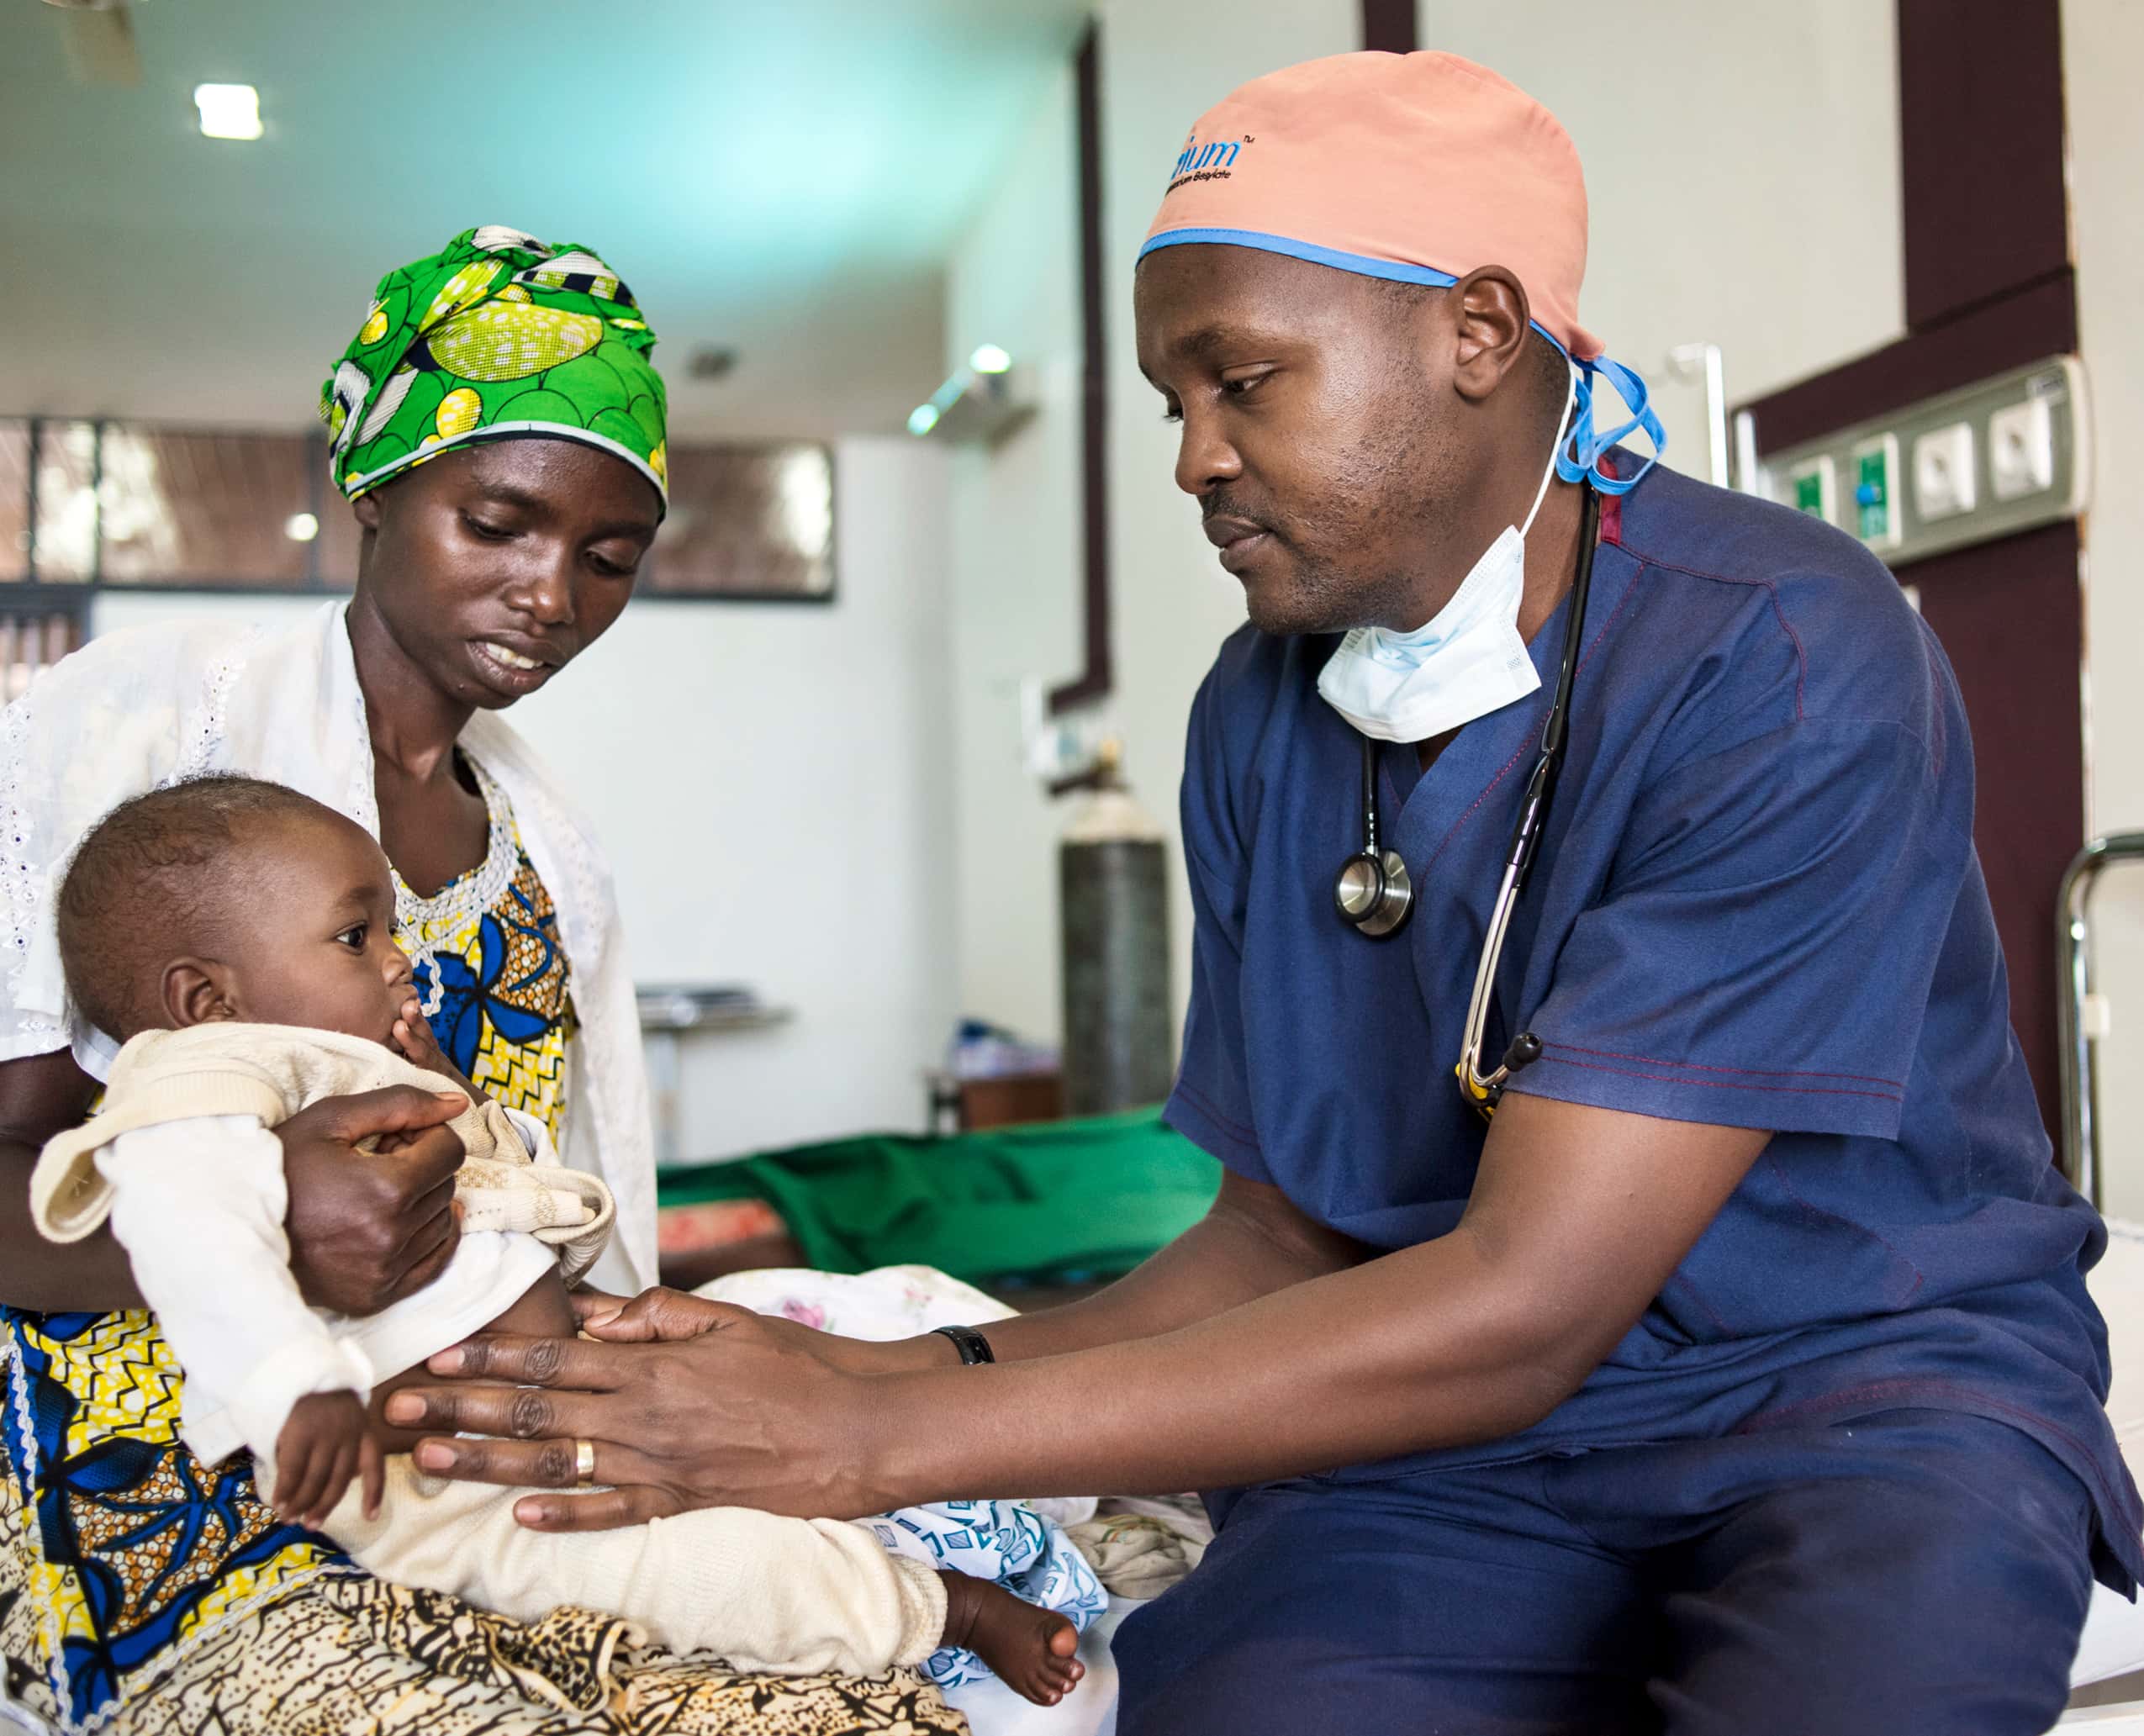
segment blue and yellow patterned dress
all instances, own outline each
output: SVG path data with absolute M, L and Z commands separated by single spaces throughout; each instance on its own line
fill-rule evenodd
M 568 967 L 551 895 L 530 862 L 504 794 L 476 762 L 463 757 L 487 804 L 489 827 L 485 861 L 430 897 L 420 898 L 396 875 L 398 937 L 411 957 L 420 1001 L 441 1048 L 472 1084 L 507 1106 L 525 1110 L 544 1119 L 556 1135 L 565 1113 L 568 1047 L 573 1030 Z

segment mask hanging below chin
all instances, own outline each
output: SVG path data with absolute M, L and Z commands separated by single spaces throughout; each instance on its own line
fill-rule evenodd
M 1524 592 L 1526 536 L 1538 514 L 1550 482 L 1559 472 L 1580 378 L 1574 364 L 1551 454 L 1523 525 L 1507 526 L 1477 561 L 1450 600 L 1427 625 L 1409 633 L 1364 626 L 1349 632 L 1325 664 L 1318 682 L 1320 695 L 1360 732 L 1376 740 L 1398 743 L 1423 741 L 1494 712 L 1538 690 L 1540 680 L 1517 624 Z

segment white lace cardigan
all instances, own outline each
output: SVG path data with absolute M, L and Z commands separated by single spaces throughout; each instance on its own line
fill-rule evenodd
M 103 1078 L 116 1047 L 69 1006 L 57 946 L 52 901 L 77 842 L 102 815 L 129 795 L 207 771 L 238 772 L 293 785 L 379 834 L 372 747 L 341 604 L 335 603 L 284 630 L 234 631 L 226 622 L 165 623 L 103 635 L 44 673 L 0 717 L 0 1061 L 71 1047 L 86 1069 Z M 524 846 L 553 900 L 571 968 L 578 1029 L 569 1048 L 567 1119 L 558 1142 L 560 1161 L 605 1180 L 617 1203 L 617 1232 L 590 1281 L 626 1295 L 656 1281 L 655 1181 L 647 1085 L 635 1001 L 611 877 L 598 846 L 525 743 L 494 713 L 478 712 L 460 738 L 510 798 Z

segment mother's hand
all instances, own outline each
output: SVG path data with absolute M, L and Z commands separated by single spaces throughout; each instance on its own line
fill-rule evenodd
M 443 1125 L 467 1105 L 460 1095 L 440 1095 L 412 1087 L 395 1086 L 358 1095 L 325 1099 L 289 1117 L 275 1130 L 283 1149 L 292 1268 L 307 1302 L 348 1316 L 368 1316 L 421 1289 L 444 1271 L 459 1238 L 452 1185 L 464 1154 L 460 1137 Z M 355 1149 L 366 1139 L 378 1142 L 371 1153 Z
M 411 1386 L 389 1399 L 386 1417 L 394 1425 L 509 1438 L 425 1440 L 415 1451 L 420 1470 L 456 1479 L 552 1490 L 576 1486 L 576 1440 L 594 1444 L 595 1493 L 529 1497 L 516 1504 L 516 1517 L 537 1530 L 606 1529 L 709 1506 L 743 1506 L 800 1517 L 853 1517 L 895 1506 L 874 1464 L 871 1380 L 834 1366 L 832 1341 L 799 1326 L 674 1290 L 654 1289 L 621 1306 L 608 1297 L 585 1305 L 585 1329 L 599 1341 L 483 1334 L 431 1358 L 430 1371 L 472 1384 Z

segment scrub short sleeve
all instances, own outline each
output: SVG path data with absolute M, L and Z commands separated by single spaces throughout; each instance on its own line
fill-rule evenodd
M 1513 1090 L 1671 1119 L 1761 1129 L 1893 1137 L 1969 842 L 1945 813 L 1936 775 L 1921 741 L 1896 723 L 1806 720 L 1682 763 L 1639 797 L 1601 900 L 1578 918 L 1556 958 L 1550 989 L 1529 1022 L 1544 1044 L 1542 1058 L 1513 1082 Z
M 1258 1146 L 1249 1095 L 1242 996 L 1242 967 L 1246 868 L 1228 784 L 1211 677 L 1194 704 L 1188 736 L 1180 803 L 1181 829 L 1194 914 L 1192 980 L 1178 1078 L 1164 1111 L 1164 1121 L 1238 1174 L 1263 1183 L 1273 1180 Z

